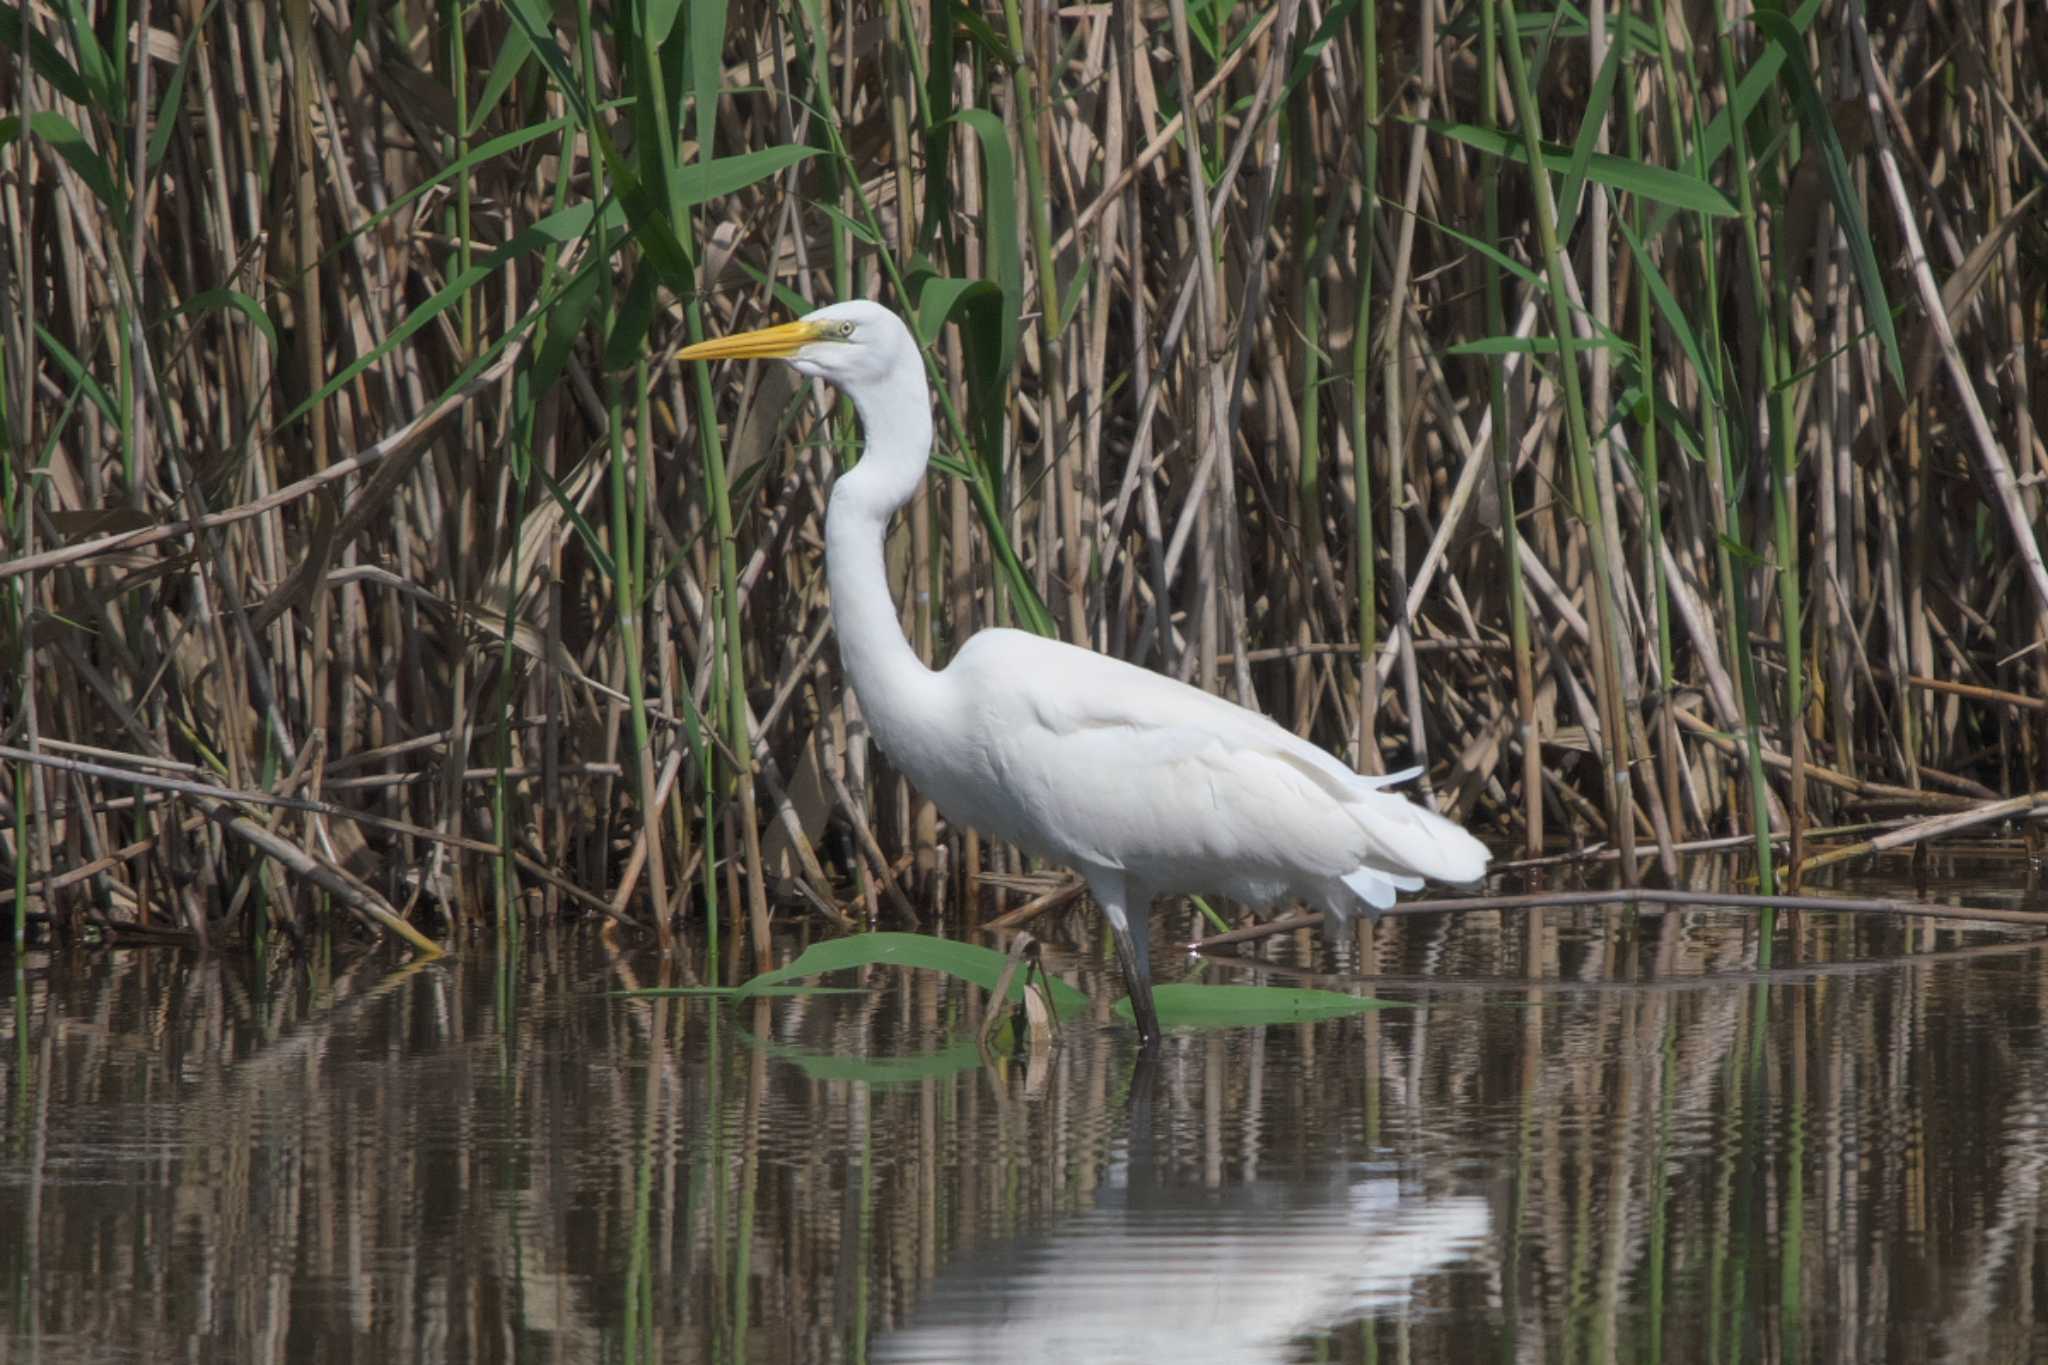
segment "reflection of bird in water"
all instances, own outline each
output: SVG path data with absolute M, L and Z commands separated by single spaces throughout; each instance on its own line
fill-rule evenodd
M 1491 1230 L 1490 1206 L 1479 1196 L 1428 1198 L 1404 1193 L 1392 1177 L 1307 1186 L 1263 1183 L 1224 1189 L 1153 1189 L 1141 1200 L 1112 1191 L 1097 1208 L 1062 1221 L 1049 1232 L 980 1252 L 943 1270 L 902 1329 L 876 1340 L 869 1358 L 889 1362 L 1094 1362 L 1245 1363 L 1299 1358 L 1289 1343 L 1365 1316 L 1400 1313 L 1420 1278 L 1449 1268 L 1478 1248 Z
M 1070 645 L 1012 629 L 989 629 L 972 636 L 943 671 L 925 668 L 900 631 L 882 551 L 888 519 L 922 485 L 932 442 L 931 400 L 919 347 L 896 315 L 872 302 L 848 302 L 818 310 L 799 321 L 689 346 L 678 359 L 779 358 L 851 397 L 866 431 L 866 449 L 857 467 L 839 478 L 830 497 L 825 539 L 833 618 L 846 671 L 872 731 L 895 765 L 951 818 L 1081 872 L 1112 925 L 1137 1022 L 1148 1046 L 1159 1038 L 1147 957 L 1147 914 L 1155 895 L 1208 892 L 1260 906 L 1291 896 L 1320 907 L 1338 929 L 1361 907 L 1374 914 L 1426 878 L 1468 883 L 1483 876 L 1489 855 L 1477 840 L 1443 817 L 1382 789 L 1414 774 L 1368 778 L 1263 716 L 1156 673 Z
M 982 1249 L 946 1268 L 922 1296 L 905 1326 L 874 1341 L 869 1358 L 882 1362 L 1040 1362 L 1051 1365 L 1091 1362 L 1246 1363 L 1299 1358 L 1291 1343 L 1363 1316 L 1401 1314 L 1422 1277 L 1449 1269 L 1476 1250 L 1491 1232 L 1491 1210 L 1485 1199 L 1472 1196 L 1431 1197 L 1409 1193 L 1392 1177 L 1254 1182 L 1220 1188 L 1169 1183 L 1160 1177 L 1153 1106 L 1159 1083 L 1155 1054 L 1143 1053 L 1132 1071 L 1123 1154 L 1109 1163 L 1094 1206 L 1043 1231 Z

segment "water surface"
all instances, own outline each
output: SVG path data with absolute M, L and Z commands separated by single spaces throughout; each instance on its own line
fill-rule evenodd
M 1589 910 L 1388 921 L 1364 957 L 1275 940 L 1255 950 L 1274 970 L 1161 956 L 1162 973 L 1294 982 L 1291 966 L 1356 979 L 1403 1006 L 1325 1023 L 1170 1036 L 1155 1067 L 1134 1066 L 1134 1036 L 1098 1010 L 1048 1055 L 981 1058 L 971 1042 L 976 991 L 895 968 L 837 981 L 861 991 L 748 1003 L 619 993 L 707 975 L 575 930 L 416 966 L 338 949 L 318 963 L 90 949 L 37 952 L 0 974 L 0 1359 L 28 1361 L 712 1361 L 1879 1360 L 2048 1359 L 2035 1308 L 2048 1279 L 2041 1213 L 2048 1193 L 2048 951 L 2021 930 L 1811 914 L 1781 921 L 1767 964 L 1752 916 L 1691 910 L 1639 917 Z M 1103 1003 L 1117 995 L 1088 915 L 1043 925 L 1055 967 Z M 2048 909 L 2018 863 L 1929 888 L 1939 898 Z M 1161 916 L 1155 943 L 1187 926 Z

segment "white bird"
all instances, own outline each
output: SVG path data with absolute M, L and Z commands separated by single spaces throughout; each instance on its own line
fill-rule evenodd
M 818 309 L 798 321 L 685 346 L 676 359 L 777 358 L 852 399 L 867 437 L 863 457 L 831 489 L 825 534 L 832 617 L 846 673 L 873 734 L 892 762 L 951 819 L 1081 873 L 1113 929 L 1135 1019 L 1148 1048 L 1160 1039 L 1147 958 L 1148 912 L 1158 895 L 1212 893 L 1260 907 L 1291 897 L 1321 908 L 1332 933 L 1362 908 L 1373 915 L 1430 879 L 1465 884 L 1483 877 L 1490 854 L 1478 840 L 1444 817 L 1383 790 L 1421 771 L 1367 777 L 1260 714 L 1151 671 L 1072 645 L 1013 629 L 989 628 L 972 636 L 943 670 L 928 669 L 903 635 L 885 570 L 884 543 L 889 517 L 915 495 L 926 473 L 933 436 L 931 398 L 918 345 L 896 314 L 873 302 L 850 301 Z

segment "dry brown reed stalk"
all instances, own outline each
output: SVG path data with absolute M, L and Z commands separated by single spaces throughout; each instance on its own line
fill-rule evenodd
M 649 7 L 625 0 L 592 29 L 561 7 L 397 5 L 360 21 L 343 6 L 299 0 L 164 12 L 114 35 L 112 6 L 22 7 L 0 98 L 31 130 L 3 150 L 4 299 L 6 744 L 41 755 L 62 741 L 190 767 L 226 793 L 261 793 L 298 766 L 305 798 L 364 818 L 332 853 L 395 904 L 438 898 L 438 925 L 599 905 L 642 923 L 707 918 L 764 953 L 768 914 L 923 921 L 1024 864 L 944 824 L 871 753 L 827 645 L 820 561 L 825 490 L 854 433 L 780 371 L 691 376 L 656 363 L 677 341 L 846 294 L 879 294 L 928 319 L 942 383 L 942 476 L 891 546 L 912 640 L 936 663 L 981 625 L 1030 624 L 1248 699 L 1370 770 L 1426 761 L 1437 800 L 1499 841 L 1638 843 L 1670 857 L 1689 840 L 1828 826 L 1873 798 L 1941 812 L 2048 788 L 2044 231 L 2039 12 L 1990 4 L 1888 15 L 1874 32 L 1829 6 L 1790 27 L 1654 5 L 1548 31 L 1517 107 L 1503 9 L 1005 5 L 991 24 L 930 3 L 729 7 L 720 34 L 648 33 Z M 0 838 L 60 932 L 112 917 L 231 935 L 317 911 L 306 868 L 277 877 L 275 856 L 107 776 L 12 765 Z M 1546 263 L 1523 128 L 1547 140 L 1561 252 Z M 1742 213 L 1675 203 L 1628 174 L 1641 164 L 1693 179 Z M 1557 321 L 1576 333 L 1588 420 L 1575 432 Z M 1731 80 L 1776 65 L 1729 146 Z M 688 79 L 652 86 L 654 48 Z

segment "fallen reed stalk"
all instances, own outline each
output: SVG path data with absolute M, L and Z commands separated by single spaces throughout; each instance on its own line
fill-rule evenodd
M 1780 894 L 1761 894 L 1638 887 L 1600 890 L 1558 891 L 1518 895 L 1441 898 L 1403 902 L 1381 912 L 1383 918 L 1424 914 L 1514 910 L 1530 911 L 1639 904 L 1647 905 L 1914 916 L 2048 928 L 2048 913 L 1889 899 Z M 1320 927 L 1324 918 L 1322 912 L 1307 912 L 1190 941 L 1185 946 L 1192 951 L 1202 951 Z

